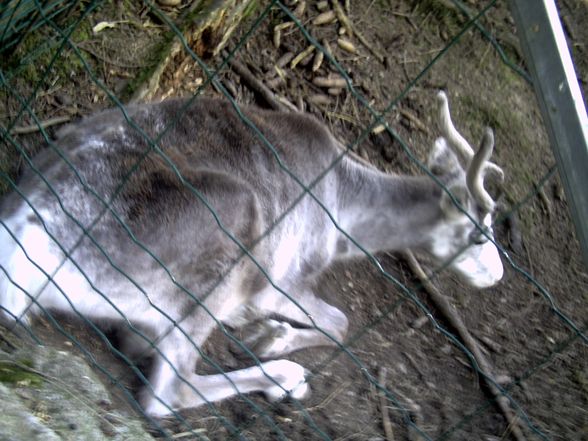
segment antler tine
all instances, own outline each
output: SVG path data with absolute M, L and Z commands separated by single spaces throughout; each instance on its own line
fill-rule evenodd
M 447 96 L 444 91 L 440 90 L 437 95 L 439 110 L 440 127 L 442 134 L 448 142 L 466 162 L 466 166 L 468 168 L 474 156 L 474 150 L 468 142 L 456 129 L 451 119 L 448 100 Z M 486 163 L 482 166 L 488 169 L 497 176 L 501 184 L 504 180 L 504 172 L 499 166 L 487 160 Z
M 466 165 L 468 165 L 474 156 L 474 150 L 463 136 L 456 129 L 451 119 L 449 107 L 448 99 L 444 91 L 439 91 L 437 97 L 439 112 L 440 129 L 442 134 L 448 142 L 462 157 L 466 161 Z
M 494 163 L 488 161 L 485 166 L 487 169 L 492 171 L 498 178 L 501 184 L 504 180 L 504 173 L 503 169 Z
M 480 147 L 473 157 L 467 170 L 466 177 L 466 182 L 469 190 L 474 198 L 486 213 L 492 213 L 495 207 L 495 202 L 484 187 L 484 169 L 489 163 L 488 161 L 493 151 L 494 145 L 494 137 L 492 129 L 486 128 Z M 499 169 L 501 173 L 503 171 Z

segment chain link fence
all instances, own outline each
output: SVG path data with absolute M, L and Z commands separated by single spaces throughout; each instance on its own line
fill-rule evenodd
M 128 115 L 127 102 L 182 96 L 214 95 L 224 97 L 277 158 L 277 165 L 305 189 L 303 195 L 313 196 L 314 184 L 333 170 L 342 155 L 309 186 L 280 162 L 276 149 L 236 104 L 248 103 L 315 114 L 355 154 L 385 171 L 434 176 L 424 162 L 438 132 L 433 101 L 438 88 L 448 89 L 457 125 L 473 140 L 486 124 L 495 128 L 497 143 L 496 162 L 505 169 L 506 179 L 495 225 L 496 241 L 507 272 L 502 282 L 485 292 L 466 288 L 445 270 L 450 261 L 420 276 L 411 255 L 372 254 L 362 248 L 365 258 L 336 266 L 321 277 L 318 290 L 347 314 L 351 324 L 350 334 L 335 348 L 311 349 L 288 356 L 308 369 L 306 377 L 313 392 L 310 399 L 271 403 L 253 394 L 179 411 L 162 420 L 146 415 L 137 398 L 139 389 L 149 384 L 148 350 L 138 360 L 121 351 L 111 324 L 104 326 L 79 313 L 66 318 L 47 309 L 29 326 L 16 316 L 19 330 L 35 342 L 82 354 L 120 400 L 108 403 L 127 415 L 142 416 L 153 437 L 169 439 L 428 439 L 586 439 L 588 431 L 584 410 L 588 404 L 586 333 L 587 277 L 537 110 L 506 6 L 498 1 L 423 0 L 414 2 L 389 0 L 359 2 L 222 2 L 212 7 L 204 3 L 59 2 L 13 1 L 0 6 L 1 83 L 2 191 L 21 193 L 16 176 L 34 165 L 31 158 L 46 144 L 55 150 L 54 128 L 100 108 L 115 107 L 194 197 L 206 203 L 204 194 L 181 177 L 182 166 L 164 153 L 158 144 L 175 122 L 170 120 L 155 138 Z M 235 331 L 214 317 L 216 329 L 207 345 L 193 344 L 202 357 L 199 373 L 221 373 L 260 362 Z M 28 377 L 2 375 L 12 364 L 0 363 L 0 381 L 16 394 L 39 385 Z M 223 231 L 269 280 L 268 270 L 222 223 L 214 205 L 205 204 Z M 106 212 L 124 227 L 110 198 L 100 200 L 101 211 L 90 227 L 70 217 L 94 241 L 92 230 Z M 175 281 L 176 275 L 143 244 L 131 238 L 161 266 L 172 282 L 204 308 L 201 295 Z M 124 327 L 157 351 L 157 342 L 133 324 L 117 309 Z M 139 158 L 114 192 L 122 191 L 145 158 Z M 2 351 L 20 353 L 5 331 Z M 75 426 L 67 433 L 56 431 L 64 439 L 84 439 Z M 300 197 L 261 237 L 287 219 Z M 121 268 L 114 268 L 140 291 L 144 288 Z M 20 358 L 19 367 L 27 373 L 40 374 Z M 2 266 L 2 276 L 14 285 L 9 268 Z M 170 318 L 170 331 L 182 328 L 182 322 Z M 2 219 L 10 240 L 19 240 Z M 292 299 L 291 294 L 274 285 L 279 294 Z M 82 396 L 85 406 L 101 406 Z M 211 293 L 223 280 L 206 287 Z M 109 294 L 94 287 L 109 303 Z M 50 410 L 43 419 L 51 427 Z M 34 201 L 24 201 L 35 211 Z

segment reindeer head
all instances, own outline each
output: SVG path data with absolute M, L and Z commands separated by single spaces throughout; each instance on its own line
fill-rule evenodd
M 495 207 L 495 202 L 484 187 L 484 178 L 487 171 L 493 172 L 502 181 L 504 176 L 501 169 L 489 161 L 494 145 L 493 131 L 487 127 L 477 153 L 456 129 L 451 120 L 447 97 L 441 90 L 437 96 L 441 131 L 443 136 L 437 139 L 429 158 L 429 167 L 432 173 L 439 178 L 451 195 L 444 190 L 440 202 L 442 220 L 432 233 L 430 240 L 429 252 L 441 262 L 451 261 L 448 266 L 459 275 L 466 283 L 479 288 L 492 286 L 502 278 L 503 269 L 498 250 L 493 242 L 492 219 Z M 461 157 L 465 167 L 461 166 L 456 153 Z

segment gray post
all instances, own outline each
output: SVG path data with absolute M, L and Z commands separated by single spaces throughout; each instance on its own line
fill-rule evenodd
M 575 73 L 572 60 L 561 25 L 554 0 L 510 0 L 510 6 L 517 28 L 522 49 L 533 79 L 534 87 L 569 204 L 578 239 L 583 252 L 584 262 L 588 266 L 588 122 L 585 106 Z

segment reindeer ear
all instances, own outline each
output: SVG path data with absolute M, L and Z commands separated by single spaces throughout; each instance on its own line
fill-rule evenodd
M 428 159 L 428 166 L 431 172 L 436 176 L 440 176 L 448 174 L 452 174 L 462 169 L 457 157 L 447 144 L 446 139 L 440 136 L 435 142 Z
M 469 193 L 465 185 L 456 184 L 447 188 L 453 197 L 453 200 L 444 190 L 442 193 L 440 203 L 441 209 L 445 217 L 454 218 L 463 214 L 462 212 L 454 202 L 454 200 L 466 211 L 468 208 Z

